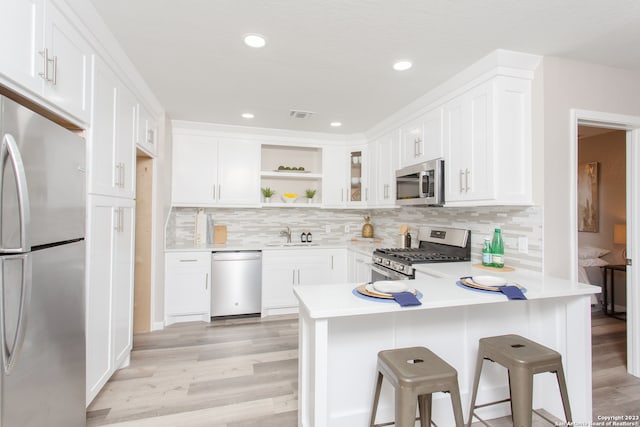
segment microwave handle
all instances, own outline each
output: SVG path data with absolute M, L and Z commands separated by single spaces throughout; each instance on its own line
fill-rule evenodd
M 421 198 L 423 198 L 427 196 L 425 192 L 424 185 L 424 177 L 428 175 L 428 171 L 421 171 L 418 177 L 419 177 L 418 181 L 419 185 L 419 190 L 418 190 L 420 199 Z

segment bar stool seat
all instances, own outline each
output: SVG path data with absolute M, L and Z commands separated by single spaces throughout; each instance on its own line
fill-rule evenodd
M 450 394 L 455 419 L 457 427 L 464 427 L 457 376 L 457 371 L 450 365 L 425 347 L 412 347 L 379 351 L 377 364 L 378 374 L 370 423 L 370 427 L 384 426 L 394 424 L 398 427 L 413 427 L 418 418 L 422 427 L 429 427 L 431 420 L 432 392 L 446 392 Z M 375 420 L 383 378 L 387 379 L 395 387 L 395 421 L 382 424 L 375 424 Z M 416 418 L 416 404 L 418 404 L 420 417 Z
M 485 424 L 487 423 L 475 414 L 475 409 L 505 402 L 510 402 L 513 422 L 514 427 L 531 427 L 532 423 L 533 376 L 538 373 L 551 372 L 556 374 L 567 424 L 572 421 L 567 389 L 562 364 L 561 356 L 558 352 L 521 336 L 511 334 L 480 339 L 476 367 L 468 426 L 470 426 L 474 416 Z M 495 362 L 503 366 L 508 370 L 510 395 L 507 399 L 479 405 L 475 404 L 484 359 Z M 555 422 L 537 413 L 551 423 Z

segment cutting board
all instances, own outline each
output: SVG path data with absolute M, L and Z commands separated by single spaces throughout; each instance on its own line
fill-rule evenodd
M 225 225 L 215 225 L 214 228 L 214 244 L 226 244 L 227 240 L 227 226 Z

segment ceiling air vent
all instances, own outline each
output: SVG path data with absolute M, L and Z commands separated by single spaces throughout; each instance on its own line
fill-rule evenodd
M 290 118 L 301 119 L 305 119 L 309 118 L 314 114 L 316 114 L 314 112 L 298 110 L 290 110 Z

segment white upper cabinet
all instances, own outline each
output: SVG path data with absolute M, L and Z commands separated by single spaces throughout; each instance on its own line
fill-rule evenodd
M 257 206 L 260 202 L 260 143 L 237 140 L 220 140 L 213 136 L 176 133 L 173 140 L 172 202 L 177 206 L 239 206 L 248 205 Z
M 7 78 L 37 94 L 41 93 L 44 81 L 38 74 L 44 71 L 44 58 L 37 53 L 43 50 L 44 36 L 44 0 L 1 0 L 0 5 L 0 72 Z
M 136 124 L 136 145 L 141 148 L 149 154 L 153 156 L 157 155 L 157 137 L 158 131 L 157 122 L 152 115 L 142 104 L 138 103 L 136 113 L 137 111 Z
M 369 179 L 371 191 L 369 206 L 376 206 L 380 207 L 389 206 L 395 206 L 396 193 L 395 182 L 395 172 L 399 168 L 398 161 L 398 153 L 400 145 L 400 131 L 396 130 L 389 133 L 374 141 L 370 146 L 371 160 L 371 166 L 369 175 Z
M 323 149 L 323 192 L 322 203 L 323 207 L 357 208 L 366 206 L 370 197 L 369 178 L 369 165 L 368 148 L 365 144 L 356 146 L 346 147 L 327 146 Z
M 322 203 L 324 207 L 344 207 L 348 201 L 347 178 L 347 169 L 348 165 L 347 148 L 338 146 L 328 146 L 323 148 L 323 162 Z
M 445 143 L 448 151 L 445 160 L 445 204 L 451 206 L 506 205 L 524 205 L 532 203 L 531 172 L 531 89 L 529 80 L 501 76 L 492 79 L 469 90 L 445 104 Z
M 86 123 L 89 123 L 89 82 L 92 48 L 77 29 L 70 23 L 53 2 L 41 0 L 3 0 L 0 4 L 0 68 L 3 75 L 11 81 L 43 98 L 63 111 Z
M 429 160 L 443 157 L 444 153 L 443 148 L 443 108 L 436 108 L 401 127 L 401 167 L 409 166 Z
M 96 59 L 93 82 L 93 96 L 94 100 L 91 119 L 92 124 L 90 133 L 89 156 L 89 193 L 98 194 L 131 198 L 135 197 L 135 153 L 134 134 L 136 115 L 136 100 L 130 92 L 118 79 L 109 67 L 102 60 Z

